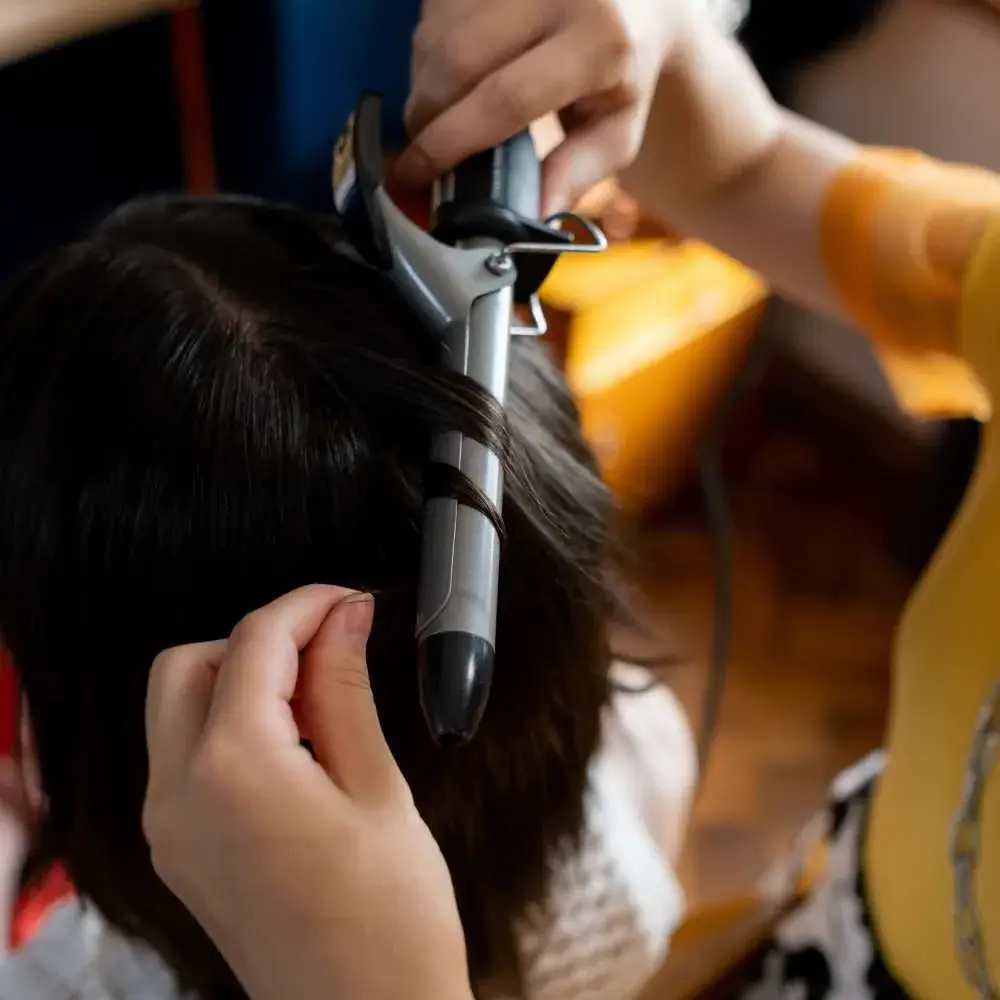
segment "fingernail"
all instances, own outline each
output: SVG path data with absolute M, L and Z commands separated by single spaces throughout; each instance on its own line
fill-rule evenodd
M 394 173 L 397 180 L 405 185 L 412 186 L 426 182 L 432 175 L 430 160 L 426 156 L 419 148 L 411 145 L 401 155 L 394 165 Z
M 374 606 L 374 601 L 372 596 L 368 594 L 359 594 L 346 599 L 340 607 L 341 624 L 345 637 L 353 644 L 363 648 L 366 644 L 369 637 L 373 620 Z

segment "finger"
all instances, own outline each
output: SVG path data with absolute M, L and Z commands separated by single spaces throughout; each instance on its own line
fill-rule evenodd
M 310 643 L 334 606 L 354 592 L 339 587 L 311 586 L 294 591 L 246 617 L 232 633 L 220 666 L 206 728 L 210 732 L 236 737 L 248 734 L 253 741 L 265 740 L 274 745 L 299 746 L 299 736 L 290 705 L 298 682 L 300 652 Z
M 467 94 L 475 85 L 495 71 L 536 46 L 551 30 L 555 23 L 555 4 L 521 0 L 517 3 L 470 4 L 459 23 L 450 10 L 448 17 L 426 18 L 414 37 L 412 68 L 413 89 L 406 107 L 406 125 L 410 136 L 417 135 L 436 117 Z
M 550 113 L 532 123 L 530 131 L 539 157 L 544 160 L 565 138 L 565 132 L 557 114 Z
M 360 801 L 385 802 L 399 790 L 402 779 L 384 738 L 371 690 L 366 660 L 366 646 L 373 618 L 374 603 L 370 596 L 359 595 L 344 600 L 334 608 L 305 652 L 302 666 L 300 707 L 315 756 L 322 767 L 345 792 Z
M 415 137 L 396 165 L 397 175 L 407 183 L 413 185 L 434 180 L 471 155 L 504 141 L 550 112 L 568 106 L 588 93 L 610 89 L 623 72 L 620 60 L 604 58 L 588 24 L 580 22 L 483 79 L 464 97 L 437 117 Z
M 148 679 L 146 705 L 146 735 L 151 781 L 165 774 L 172 774 L 185 767 L 199 745 L 211 703 L 217 670 L 225 650 L 225 641 L 219 641 L 173 648 L 159 655 L 154 662 Z
M 607 179 L 634 158 L 641 138 L 643 121 L 633 105 L 609 116 L 598 118 L 569 133 L 566 138 L 546 159 L 543 166 L 543 216 L 573 208 L 594 186 Z

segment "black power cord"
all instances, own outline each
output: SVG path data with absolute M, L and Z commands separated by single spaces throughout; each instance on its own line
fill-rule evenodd
M 699 782 L 703 780 L 712 746 L 717 732 L 731 652 L 734 605 L 734 527 L 723 465 L 723 447 L 731 419 L 737 407 L 760 381 L 770 359 L 772 339 L 768 332 L 765 317 L 747 352 L 743 364 L 721 398 L 700 441 L 698 461 L 700 483 L 705 501 L 708 526 L 713 548 L 714 580 L 713 632 L 708 677 L 702 705 L 697 742 Z

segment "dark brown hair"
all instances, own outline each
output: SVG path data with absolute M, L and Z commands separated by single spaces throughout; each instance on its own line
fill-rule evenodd
M 539 343 L 523 338 L 514 343 L 507 413 L 510 438 L 504 511 L 508 537 L 502 568 L 494 690 L 480 734 L 467 749 L 444 751 L 431 744 L 417 704 L 413 630 L 424 473 L 432 428 L 454 428 L 482 439 L 487 411 L 475 386 L 437 366 L 434 345 L 382 279 L 345 253 L 337 223 L 247 199 L 161 197 L 126 205 L 87 239 L 46 256 L 13 283 L 0 304 L 0 627 L 21 677 L 33 724 L 48 811 L 38 835 L 41 855 L 64 862 L 79 889 L 118 928 L 154 945 L 188 985 L 213 998 L 241 994 L 215 950 L 154 874 L 139 823 L 147 773 L 142 711 L 150 662 L 163 647 L 225 636 L 246 612 L 301 584 L 325 582 L 376 592 L 378 609 L 368 652 L 373 686 L 386 735 L 452 870 L 476 982 L 514 982 L 518 972 L 511 924 L 544 895 L 550 857 L 581 831 L 588 772 L 609 687 L 608 622 L 616 604 L 608 576 L 610 499 L 596 472 L 567 389 Z

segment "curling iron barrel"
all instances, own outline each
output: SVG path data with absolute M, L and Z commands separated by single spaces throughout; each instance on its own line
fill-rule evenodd
M 553 223 L 567 216 L 539 222 L 540 166 L 530 134 L 526 132 L 467 161 L 436 185 L 434 228 L 430 235 L 411 223 L 388 198 L 383 181 L 379 98 L 365 94 L 338 142 L 333 169 L 334 201 L 355 250 L 369 265 L 385 273 L 421 319 L 439 338 L 442 364 L 476 383 L 495 404 L 494 416 L 502 415 L 506 394 L 511 336 L 546 332 L 536 293 L 561 251 L 600 251 L 607 245 L 601 232 L 579 219 L 593 242 L 580 244 Z M 417 629 L 420 699 L 431 734 L 442 745 L 466 743 L 476 731 L 487 703 L 493 672 L 502 532 L 503 470 L 501 448 L 445 428 L 434 435 L 425 487 L 425 504 Z M 515 316 L 515 303 L 529 304 L 533 325 L 520 325 Z
M 496 517 L 449 497 L 427 497 L 417 627 L 421 703 L 434 739 L 443 743 L 462 743 L 476 730 L 486 704 L 493 671 L 501 542 L 497 527 L 502 510 L 503 476 L 501 457 L 484 445 L 453 431 L 436 435 L 432 445 L 432 462 L 454 467 L 479 494 L 480 504 L 492 506 Z M 442 242 L 462 247 L 490 249 L 497 255 L 486 262 L 496 270 L 514 270 L 514 263 L 504 249 L 523 235 L 523 218 L 536 219 L 540 209 L 540 166 L 530 134 L 524 132 L 505 143 L 471 158 L 437 183 L 433 235 Z M 442 363 L 479 384 L 503 406 L 505 402 L 513 311 L 513 289 L 509 286 L 473 301 L 465 330 L 454 329 L 444 346 Z

